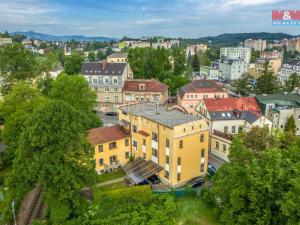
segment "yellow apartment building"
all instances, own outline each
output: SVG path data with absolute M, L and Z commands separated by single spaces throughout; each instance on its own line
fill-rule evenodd
M 90 129 L 88 137 L 89 141 L 94 148 L 95 153 L 94 158 L 96 166 L 96 171 L 100 174 L 105 172 L 110 171 L 126 164 L 129 160 L 131 152 L 131 147 L 130 134 L 121 127 L 117 125 L 113 126 Z
M 188 114 L 182 112 L 175 109 L 171 110 L 167 109 L 157 103 L 147 102 L 122 106 L 119 108 L 119 120 L 126 130 L 130 131 L 131 135 L 132 153 L 136 159 L 141 158 L 147 161 L 158 165 L 162 168 L 158 175 L 162 181 L 170 186 L 176 187 L 183 185 L 192 178 L 205 175 L 207 171 L 208 155 L 209 133 L 207 123 L 201 118 Z

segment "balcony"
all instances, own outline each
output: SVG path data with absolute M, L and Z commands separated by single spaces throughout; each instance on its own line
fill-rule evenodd
M 213 130 L 213 135 L 226 139 L 231 141 L 233 138 L 234 137 L 230 134 L 225 133 L 217 130 Z

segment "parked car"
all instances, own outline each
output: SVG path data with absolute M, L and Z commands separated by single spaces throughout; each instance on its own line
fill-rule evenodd
M 104 114 L 107 116 L 117 116 L 117 112 L 108 112 Z
M 137 185 L 149 185 L 151 183 L 146 179 L 144 180 Z
M 191 186 L 190 187 L 195 189 L 196 188 L 201 187 L 204 183 L 205 182 L 204 177 L 198 177 L 194 178 L 187 183 Z
M 160 182 L 160 180 L 157 175 L 155 175 L 151 176 L 149 179 L 148 177 L 148 181 L 149 181 L 153 184 L 159 184 Z
M 213 176 L 214 176 L 217 170 L 216 169 L 212 164 L 208 163 L 208 175 Z

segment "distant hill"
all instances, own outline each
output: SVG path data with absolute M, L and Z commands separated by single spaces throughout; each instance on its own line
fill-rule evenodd
M 43 41 L 67 41 L 72 40 L 81 41 L 97 41 L 102 42 L 109 41 L 113 40 L 116 41 L 120 40 L 118 38 L 106 37 L 88 37 L 81 35 L 70 35 L 62 36 L 50 35 L 41 33 L 37 33 L 33 31 L 23 32 L 18 31 L 16 32 L 9 33 L 12 35 L 17 35 L 15 34 L 24 35 L 27 37 L 29 37 L 32 39 L 39 39 Z
M 188 43 L 208 43 L 224 45 L 236 45 L 245 40 L 251 38 L 249 39 L 254 39 L 275 40 L 280 40 L 286 38 L 291 38 L 295 36 L 283 33 L 271 33 L 261 32 L 259 33 L 239 33 L 227 34 L 223 34 L 216 36 L 211 36 L 194 39 L 184 39 L 182 40 Z

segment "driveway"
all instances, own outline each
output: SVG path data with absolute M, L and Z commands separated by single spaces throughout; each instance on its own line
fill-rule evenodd
M 118 123 L 118 116 L 106 116 L 105 113 L 101 112 L 98 112 L 97 114 L 100 119 L 102 120 L 103 124 L 103 126 L 107 126 L 114 125 Z

